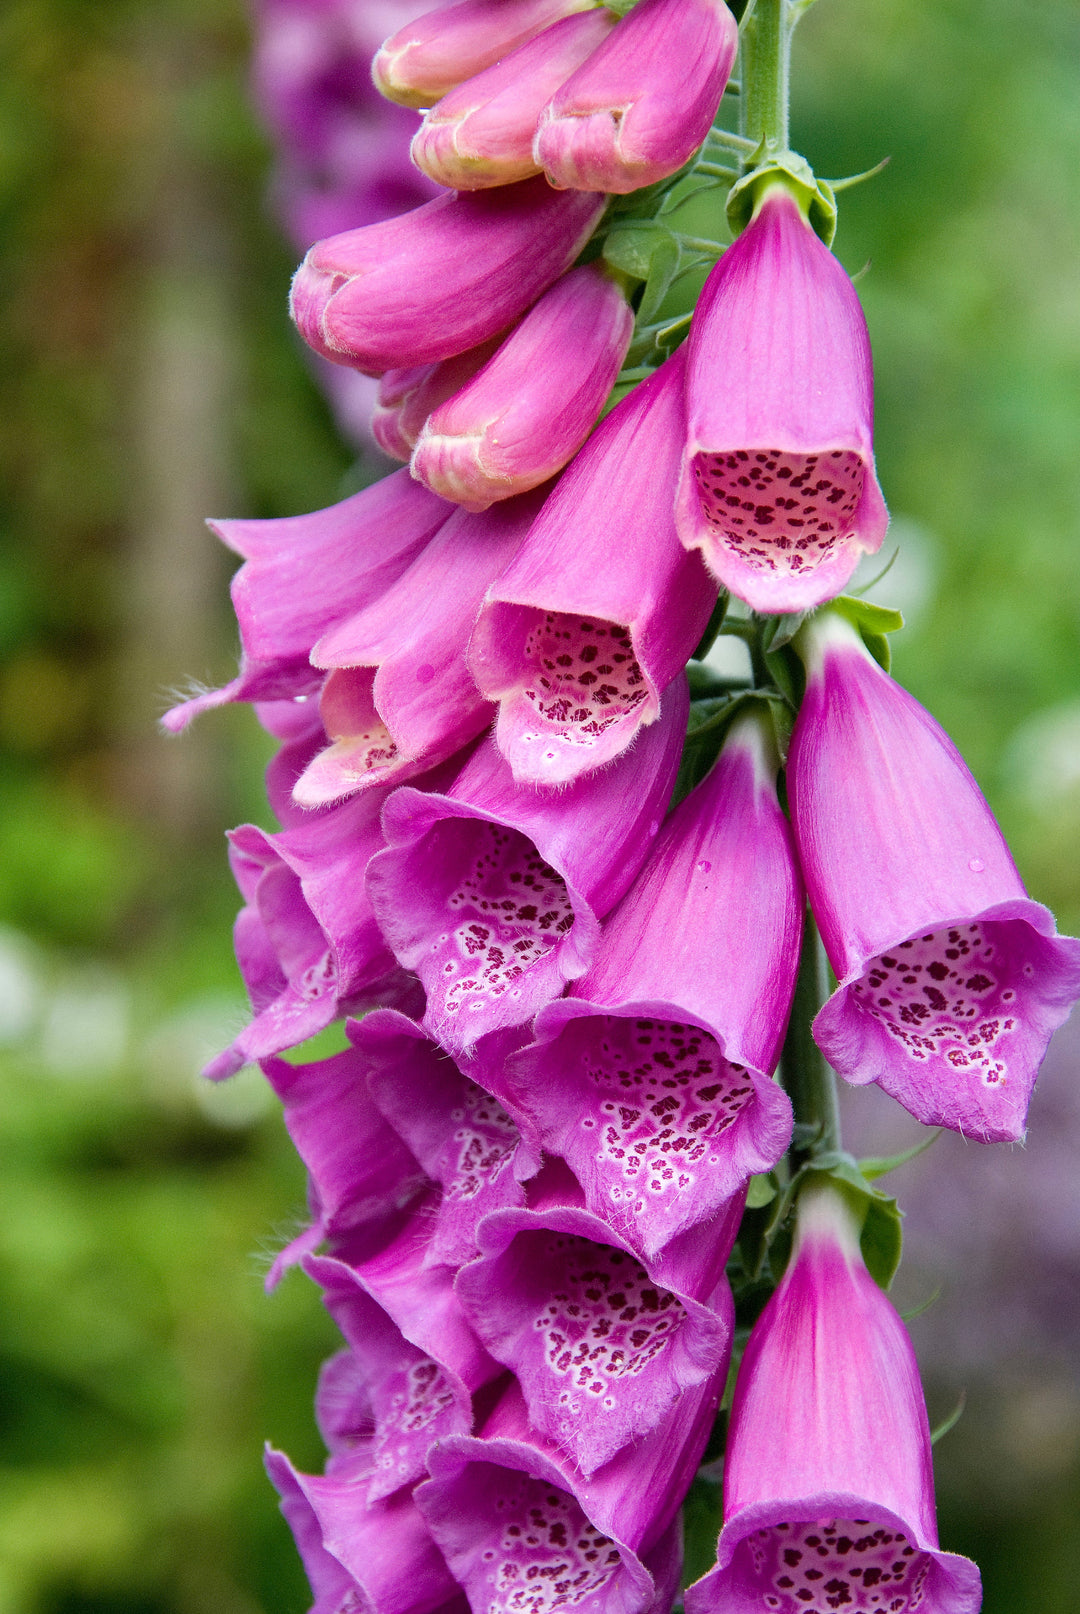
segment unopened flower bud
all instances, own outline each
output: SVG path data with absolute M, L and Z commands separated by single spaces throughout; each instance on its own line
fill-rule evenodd
M 706 138 L 724 91 L 738 44 L 737 23 L 723 0 L 640 0 L 582 66 L 558 90 L 541 116 L 534 149 L 536 161 L 554 186 L 625 193 L 656 182 L 679 170 Z
M 563 468 L 587 438 L 615 382 L 632 335 L 634 318 L 622 291 L 599 264 L 589 264 L 564 275 L 529 312 L 480 372 L 429 415 L 416 443 L 411 466 L 413 476 L 442 497 L 476 511 L 541 484 Z
M 605 199 L 598 195 L 554 192 L 540 177 L 494 191 L 447 195 L 403 216 L 331 237 L 312 247 L 293 280 L 292 313 L 303 339 L 322 356 L 373 374 L 437 361 L 462 353 L 509 327 L 574 261 L 604 211 Z
M 540 112 L 568 77 L 585 62 L 614 26 L 615 16 L 604 6 L 567 17 L 448 94 L 426 116 L 411 145 L 412 160 L 429 178 L 454 189 L 475 189 L 506 184 L 534 175 L 541 169 L 532 151 Z
M 418 108 L 430 107 L 454 87 L 479 73 L 568 14 L 593 8 L 597 0 L 465 0 L 460 4 L 426 13 L 388 38 L 375 55 L 371 73 L 376 86 L 384 96 L 403 105 Z

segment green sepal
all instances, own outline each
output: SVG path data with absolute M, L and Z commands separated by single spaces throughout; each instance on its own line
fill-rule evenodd
M 904 619 L 900 611 L 875 604 L 857 597 L 841 595 L 830 602 L 828 608 L 841 614 L 858 630 L 868 651 L 887 673 L 891 667 L 891 651 L 886 635 L 903 629 Z
M 770 1260 L 775 1272 L 780 1248 L 777 1243 L 789 1221 L 790 1213 L 801 1191 L 811 1178 L 819 1180 L 824 1177 L 842 1189 L 862 1217 L 860 1249 L 868 1271 L 882 1289 L 888 1290 L 900 1262 L 902 1251 L 902 1214 L 896 1200 L 875 1187 L 866 1179 L 853 1157 L 843 1151 L 829 1150 L 813 1156 L 795 1175 L 773 1202 L 773 1214 L 765 1235 L 770 1247 Z
M 749 1181 L 745 1205 L 749 1209 L 759 1209 L 769 1204 L 779 1193 L 779 1185 L 773 1172 L 753 1175 Z
M 958 1401 L 952 1412 L 931 1430 L 930 1439 L 931 1446 L 936 1445 L 938 1441 L 951 1431 L 958 1422 L 965 1409 L 967 1396 L 966 1391 L 961 1391 Z
M 727 590 L 721 589 L 701 638 L 691 657 L 692 661 L 702 661 L 714 644 L 724 623 L 730 601 L 730 595 Z
M 647 324 L 655 319 L 680 266 L 682 253 L 679 243 L 672 232 L 659 222 L 620 224 L 610 231 L 605 239 L 602 254 L 605 261 L 617 270 L 645 283 L 637 313 L 638 322 Z
M 860 1172 L 870 1183 L 891 1172 L 923 1153 L 942 1135 L 943 1129 L 938 1128 L 909 1149 L 890 1156 L 880 1157 L 867 1157 L 858 1162 Z
M 747 163 L 750 170 L 730 188 L 725 211 L 733 238 L 737 238 L 750 222 L 762 191 L 774 183 L 783 183 L 792 192 L 815 232 L 827 247 L 831 247 L 836 232 L 837 208 L 834 192 L 828 182 L 816 178 L 805 158 L 790 150 L 771 148 L 764 139 Z
M 805 676 L 803 666 L 792 645 L 792 641 L 805 619 L 806 613 L 789 613 L 768 618 L 762 636 L 762 648 L 769 675 L 795 711 L 800 705 L 805 686 Z M 786 761 L 786 749 L 783 754 Z

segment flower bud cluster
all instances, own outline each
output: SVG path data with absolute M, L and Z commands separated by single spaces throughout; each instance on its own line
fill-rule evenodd
M 937 1547 L 925 1412 L 909 1340 L 860 1253 L 861 1198 L 813 1153 L 790 1179 L 793 1107 L 781 1081 L 808 901 L 839 984 L 813 1023 L 818 1046 L 850 1082 L 877 1082 L 922 1120 L 988 1140 L 1018 1138 L 1045 1043 L 1080 992 L 1080 949 L 1026 893 L 987 805 L 948 737 L 880 665 L 872 608 L 837 598 L 862 553 L 879 548 L 888 522 L 873 462 L 870 346 L 854 286 L 813 229 L 800 188 L 772 175 L 757 191 L 749 224 L 711 272 L 686 340 L 596 425 L 628 350 L 637 286 L 586 249 L 616 194 L 673 174 L 705 137 L 732 63 L 736 30 L 725 7 L 700 0 L 642 0 L 619 21 L 578 0 L 466 0 L 404 27 L 375 56 L 378 87 L 427 113 L 413 153 L 454 194 L 316 243 L 293 282 L 293 316 L 317 354 L 381 379 L 375 432 L 410 465 L 330 509 L 299 517 L 214 524 L 243 562 L 232 583 L 243 653 L 237 679 L 170 712 L 170 728 L 223 701 L 248 700 L 279 745 L 266 784 L 280 830 L 236 829 L 230 849 L 242 897 L 235 942 L 254 1017 L 206 1074 L 262 1063 L 309 1174 L 311 1224 L 279 1257 L 272 1277 L 296 1263 L 319 1285 L 346 1346 L 323 1370 L 316 1410 L 330 1456 L 322 1476 L 267 1459 L 323 1613 L 667 1614 L 680 1582 L 679 1506 L 703 1456 L 730 1367 L 735 1315 L 728 1273 L 752 1177 L 797 1194 L 793 1257 L 752 1334 L 736 1384 L 717 1565 L 686 1594 L 689 1614 L 741 1611 L 975 1614 L 978 1571 Z M 745 604 L 733 627 L 755 643 L 754 689 L 690 706 L 686 665 L 732 595 Z M 328 1059 L 292 1064 L 280 1056 L 342 1019 L 350 1046 Z

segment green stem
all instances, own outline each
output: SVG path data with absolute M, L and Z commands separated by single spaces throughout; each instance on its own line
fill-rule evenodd
M 740 133 L 756 147 L 762 140 L 770 150 L 781 151 L 788 147 L 789 69 L 791 36 L 795 20 L 790 0 L 758 0 L 743 30 L 741 41 L 742 67 L 741 72 Z
M 815 922 L 808 910 L 791 1017 L 781 1059 L 784 1085 L 792 1101 L 796 1122 L 814 1128 L 815 1137 L 805 1152 L 812 1154 L 842 1149 L 836 1077 L 814 1041 L 811 1028 L 814 1017 L 829 994 L 827 963 Z

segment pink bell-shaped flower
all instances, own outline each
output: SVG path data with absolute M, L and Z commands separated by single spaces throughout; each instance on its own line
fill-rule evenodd
M 463 0 L 460 4 L 436 9 L 405 25 L 383 43 L 372 61 L 372 77 L 379 91 L 389 99 L 414 108 L 430 107 L 455 86 L 476 75 L 569 14 L 592 8 L 597 0 Z
M 668 177 L 684 165 L 707 136 L 720 103 L 738 45 L 738 29 L 733 15 L 723 0 L 640 0 L 554 95 L 541 116 L 534 147 L 535 161 L 555 187 L 626 193 Z
M 812 607 L 841 592 L 862 553 L 879 549 L 888 521 L 874 466 L 872 438 L 872 363 L 865 318 L 848 274 L 814 233 L 792 194 L 779 183 L 766 190 L 752 221 L 711 273 L 694 316 L 688 345 L 686 445 L 675 514 L 683 544 L 700 549 L 717 580 L 760 612 L 790 612 Z
M 686 1592 L 686 1614 L 878 1614 L 919 1609 L 922 1614 L 976 1614 L 981 1605 L 980 1573 L 968 1559 L 938 1550 L 929 1431 L 914 1352 L 901 1320 L 862 1262 L 856 1218 L 837 1189 L 810 1185 L 800 1195 L 796 1245 L 783 1280 L 754 1327 L 739 1370 L 725 1457 L 723 1519 L 715 1568 Z
M 468 658 L 479 689 L 500 704 L 496 740 L 518 781 L 562 785 L 600 768 L 625 751 L 646 726 L 656 721 L 663 691 L 679 675 L 704 630 L 717 596 L 700 557 L 680 546 L 671 511 L 684 427 L 681 350 L 613 410 L 560 478 L 515 559 L 489 590 L 473 635 Z
M 413 160 L 427 176 L 453 189 L 475 189 L 515 182 L 541 171 L 532 151 L 538 119 L 548 100 L 609 34 L 616 21 L 613 13 L 603 5 L 562 19 L 521 47 L 451 91 L 428 112 L 410 147 Z
M 803 899 L 789 828 L 776 798 L 776 749 L 760 720 L 750 715 L 736 723 L 714 768 L 668 818 L 646 867 L 603 928 L 594 963 L 571 992 L 540 1011 L 531 1046 L 503 1061 L 491 1084 L 520 1115 L 529 1142 L 566 1161 L 584 1188 L 586 1204 L 638 1253 L 652 1258 L 676 1238 L 716 1217 L 752 1174 L 773 1168 L 791 1136 L 791 1103 L 772 1078 L 786 1027 L 795 983 L 802 926 Z
M 293 278 L 291 312 L 304 340 L 323 357 L 373 374 L 438 361 L 473 347 L 508 328 L 574 261 L 604 212 L 604 196 L 556 192 L 540 177 L 493 191 L 447 194 L 407 214 L 316 242 Z
M 807 890 L 839 988 L 815 1019 L 814 1035 L 835 1070 L 857 1085 L 875 1081 L 926 1125 L 944 1125 L 985 1141 L 1016 1139 L 1023 1135 L 1028 1100 L 1050 1037 L 1080 994 L 1080 941 L 1057 935 L 1052 914 L 1028 897 L 996 822 L 960 755 L 935 720 L 874 661 L 857 631 L 838 610 L 811 617 L 797 641 L 807 669 L 807 688 L 793 736 L 787 775 L 793 825 Z
M 480 372 L 430 414 L 418 437 L 411 461 L 411 474 L 440 496 L 476 511 L 540 485 L 561 470 L 579 449 L 592 428 L 619 373 L 633 330 L 634 316 L 620 287 L 600 263 L 578 267 L 559 279 L 533 307 Z

